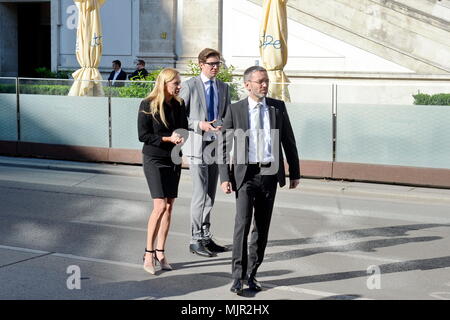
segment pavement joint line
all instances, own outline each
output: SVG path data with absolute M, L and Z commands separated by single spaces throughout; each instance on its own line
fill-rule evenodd
M 0 249 L 4 249 L 8 250 L 25 252 L 27 253 L 42 254 L 46 254 L 51 252 L 45 251 L 37 250 L 25 248 L 19 247 L 10 246 L 0 245 Z
M 147 232 L 146 228 L 133 227 L 125 226 L 110 224 L 99 223 L 90 221 L 86 221 L 72 220 L 73 221 L 69 221 L 69 223 L 84 224 L 97 226 L 101 226 L 114 228 L 121 229 L 130 230 L 134 231 Z M 173 231 L 169 231 L 170 236 L 171 235 L 190 238 L 191 236 L 190 234 L 179 232 Z M 232 239 L 227 238 L 215 237 L 216 236 L 212 237 L 217 240 L 229 242 L 232 242 Z
M 296 293 L 305 294 L 324 297 L 331 297 L 336 296 L 343 297 L 347 297 L 351 298 L 351 296 L 347 295 L 342 295 L 340 294 L 323 291 L 309 289 L 293 286 L 292 287 L 288 286 L 279 286 L 273 285 L 269 283 L 264 282 L 261 286 L 277 290 L 284 291 L 292 292 Z M 372 300 L 374 299 L 362 298 L 356 298 L 352 300 Z
M 0 267 L 1 268 L 12 265 L 22 262 L 46 256 L 53 256 L 61 258 L 65 258 L 84 261 L 101 263 L 115 265 L 123 266 L 132 268 L 141 269 L 143 265 L 110 260 L 85 257 L 70 254 L 66 254 L 54 252 L 49 252 L 17 247 L 13 247 L 0 245 L 0 249 L 5 249 L 18 251 L 23 252 L 45 252 L 45 254 L 34 257 L 16 262 Z M 300 287 L 279 286 L 273 285 L 264 281 L 263 287 L 285 291 L 307 294 L 317 296 L 326 297 L 331 296 L 335 296 L 339 294 L 337 294 L 321 291 L 299 288 Z M 228 278 L 219 275 L 216 277 Z
M 50 193 L 64 194 L 69 195 L 78 195 L 87 196 L 95 198 L 118 199 L 126 200 L 130 200 L 138 202 L 143 202 L 147 203 L 150 201 L 146 198 L 145 200 L 136 198 L 131 199 L 127 198 L 120 198 L 115 195 L 114 196 L 110 195 L 104 195 L 96 193 L 97 194 L 87 194 L 84 192 L 76 191 L 64 191 L 49 189 L 51 190 L 40 189 L 36 189 L 33 185 L 45 186 L 52 187 L 56 187 L 60 185 L 56 184 L 47 184 L 39 182 L 40 183 L 32 182 L 22 182 L 28 184 L 29 186 L 14 187 L 10 186 L 0 186 L 0 189 L 25 190 L 29 190 L 37 192 Z M 80 186 L 62 186 L 68 188 L 87 189 L 91 189 L 86 187 Z M 13 182 L 18 182 L 13 180 L 0 179 L 0 181 Z M 114 192 L 119 190 L 106 190 L 109 191 Z M 137 192 L 133 192 L 133 194 L 138 194 Z M 147 193 L 144 194 L 147 196 Z
M 393 190 L 387 191 L 383 191 L 373 190 L 369 191 L 359 190 L 353 190 L 354 186 L 318 186 L 306 186 L 301 184 L 297 192 L 315 193 L 324 194 L 335 194 L 347 196 L 358 196 L 358 195 L 375 197 L 386 196 L 393 199 L 412 199 L 434 201 L 450 202 L 450 196 L 447 200 L 442 194 L 436 195 L 429 194 L 426 196 L 414 194 L 407 194 L 418 188 L 416 187 L 406 187 L 408 191 L 397 194 L 393 193 Z M 140 170 L 134 171 L 118 168 L 83 168 L 83 163 L 79 164 L 49 164 L 45 163 L 41 164 L 33 163 L 14 163 L 2 161 L 0 159 L 0 166 L 19 167 L 25 167 L 39 169 L 44 169 L 79 172 L 88 173 L 99 174 L 122 175 L 136 177 L 144 177 L 143 173 Z M 399 187 L 403 187 L 400 184 Z
M 85 178 L 80 181 L 76 182 L 69 187 L 77 187 L 82 184 L 96 177 L 96 175 L 94 174 L 90 176 Z
M 0 269 L 1 269 L 14 265 L 24 262 L 25 262 L 36 259 L 51 255 L 53 254 L 52 252 L 48 252 L 48 253 L 36 256 L 31 257 L 26 259 L 21 260 L 7 264 L 3 265 L 0 265 Z
M 290 209 L 303 210 L 315 212 L 321 211 L 324 207 L 316 208 L 320 206 L 306 205 L 300 205 L 297 203 L 287 202 L 283 202 L 275 200 L 275 209 Z M 369 211 L 366 213 L 361 210 L 357 213 L 354 212 L 348 209 L 340 210 L 334 206 L 327 208 L 329 211 L 326 215 L 350 216 L 371 217 L 380 217 L 380 215 L 374 215 L 374 211 Z M 26 187 L 0 187 L 1 188 L 20 190 L 33 190 L 41 192 L 59 193 L 73 195 L 86 195 L 84 192 L 70 191 L 42 190 L 36 190 L 31 186 Z M 418 219 L 416 217 L 400 215 L 394 215 L 389 217 L 390 219 L 408 221 L 425 222 L 423 218 Z M 106 195 L 97 193 L 87 195 L 91 197 L 98 198 L 116 199 L 117 195 L 112 196 L 107 194 Z M 223 199 L 218 197 L 215 202 L 235 203 L 235 198 Z M 433 220 L 439 223 L 450 223 L 450 218 L 442 218 L 438 217 Z M 55 184 L 29 183 L 27 184 L 46 185 L 53 187 L 58 186 Z M 148 202 L 148 199 L 132 199 L 133 201 Z M 81 186 L 72 187 L 66 186 L 69 188 L 78 188 L 85 189 L 85 187 Z M 5 180 L 0 178 L 0 181 L 15 182 L 14 180 Z M 182 195 L 178 198 L 189 199 L 189 198 Z M 430 205 L 440 205 L 435 202 Z M 381 211 L 381 217 L 386 218 Z M 416 201 L 419 203 L 423 203 L 423 201 Z M 131 200 L 127 198 L 123 198 L 126 200 Z M 402 200 L 408 200 L 407 198 Z M 430 220 L 430 217 L 426 218 Z
M 327 252 L 324 254 L 327 254 L 343 256 L 351 258 L 358 258 L 367 260 L 371 260 L 383 262 L 395 263 L 399 263 L 403 262 L 403 260 L 388 258 L 390 257 L 374 257 L 366 255 L 360 254 L 353 254 L 345 252 Z
M 328 252 L 325 254 L 331 254 L 349 257 L 352 258 L 362 258 L 368 260 L 372 260 L 384 262 L 402 262 L 402 260 L 394 259 L 386 257 L 373 257 L 365 255 L 359 254 L 354 254 L 342 252 Z M 74 223 L 108 227 L 136 231 L 145 232 L 148 230 L 144 228 L 131 227 L 108 224 L 101 223 L 73 220 L 69 223 Z M 310 249 L 314 249 L 318 244 L 328 246 L 332 246 L 334 245 L 339 246 L 352 244 L 353 239 L 349 239 L 344 241 L 349 243 L 336 244 L 328 242 L 309 244 L 312 245 L 303 249 L 307 250 Z M 267 252 L 278 252 L 281 250 L 290 251 L 301 246 L 276 246 L 268 248 Z M 178 236 L 183 237 L 190 238 L 189 234 L 185 233 L 170 231 L 170 235 Z M 213 238 L 225 242 L 232 242 L 232 239 L 215 237 Z M 43 250 L 38 252 L 31 252 L 34 253 L 45 253 Z
M 79 172 L 84 173 L 103 174 L 118 175 L 122 175 L 138 177 L 144 177 L 144 174 L 139 172 L 131 172 L 125 169 L 120 171 L 122 169 L 92 168 L 86 168 L 81 165 L 64 165 L 52 164 L 20 163 L 16 163 L 4 162 L 0 161 L 0 166 L 14 167 L 18 167 L 34 169 L 38 169 L 60 171 Z

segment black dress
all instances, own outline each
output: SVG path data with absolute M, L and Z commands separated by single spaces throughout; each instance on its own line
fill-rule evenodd
M 175 164 L 171 157 L 172 150 L 176 145 L 170 142 L 163 142 L 161 137 L 170 137 L 175 130 L 180 129 L 186 129 L 177 131 L 187 140 L 188 122 L 184 104 L 172 99 L 170 104 L 164 103 L 164 109 L 166 120 L 168 127 L 165 126 L 158 114 L 154 118 L 151 114 L 142 112 L 144 111 L 149 112 L 150 108 L 149 101 L 143 100 L 140 106 L 138 116 L 138 128 L 139 140 L 144 143 L 142 151 L 143 153 L 143 167 L 145 176 L 153 199 L 158 198 L 176 198 L 178 194 L 178 188 L 181 171 L 181 164 Z M 179 154 L 181 160 L 181 150 Z

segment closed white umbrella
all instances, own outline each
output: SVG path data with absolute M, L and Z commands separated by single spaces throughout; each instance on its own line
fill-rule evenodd
M 102 55 L 103 43 L 103 38 L 100 15 L 100 9 L 106 0 L 73 0 L 78 8 L 78 24 L 76 46 L 76 56 L 81 68 L 74 72 L 72 75 L 75 81 L 69 92 L 69 96 L 103 96 L 104 94 L 101 83 L 102 77 L 98 69 Z
M 288 79 L 283 70 L 287 62 L 288 53 L 287 42 L 287 19 L 286 6 L 287 0 L 264 0 L 263 9 L 263 16 L 260 31 L 260 53 L 263 65 L 267 69 L 271 83 L 269 89 L 269 95 L 274 98 L 281 99 L 290 103 L 289 93 L 287 87 Z

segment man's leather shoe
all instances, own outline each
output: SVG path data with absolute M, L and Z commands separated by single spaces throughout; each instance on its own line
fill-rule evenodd
M 191 253 L 192 253 L 205 257 L 212 257 L 213 255 L 213 253 L 207 249 L 204 245 L 202 241 L 199 241 L 194 244 L 190 244 L 189 248 Z
M 221 246 L 217 244 L 211 239 L 205 241 L 205 247 L 210 251 L 214 253 L 219 253 L 228 251 L 227 247 Z
M 247 282 L 249 289 L 249 290 L 254 291 L 261 291 L 262 289 L 261 285 L 254 277 L 250 277 Z
M 231 285 L 230 291 L 237 294 L 238 295 L 242 295 L 243 293 L 243 280 L 235 279 L 233 282 L 232 287 Z

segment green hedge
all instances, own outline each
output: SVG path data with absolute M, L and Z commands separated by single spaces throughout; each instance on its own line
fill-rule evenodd
M 15 94 L 16 92 L 16 85 L 14 84 L 0 84 L 0 93 L 11 93 Z
M 150 92 L 154 88 L 154 83 L 135 82 L 137 83 L 131 83 L 130 85 L 122 87 L 110 87 L 104 88 L 105 92 L 105 96 L 110 94 L 112 97 L 133 98 L 145 98 Z
M 413 95 L 414 99 L 414 104 L 417 105 L 435 105 L 450 106 L 450 94 L 441 93 L 432 95 L 419 93 L 420 94 Z
M 153 87 L 154 83 L 139 83 L 135 82 L 137 83 L 132 83 L 128 86 L 120 87 L 104 87 L 104 92 L 106 96 L 129 98 L 143 98 L 147 96 L 150 91 Z M 52 95 L 68 95 L 71 86 L 67 85 L 33 85 L 25 84 L 20 86 L 20 94 L 29 94 Z M 0 93 L 16 93 L 16 88 L 15 84 L 0 84 Z

